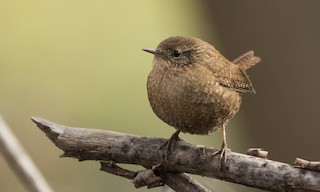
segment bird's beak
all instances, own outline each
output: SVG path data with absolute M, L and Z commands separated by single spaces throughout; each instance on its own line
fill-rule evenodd
M 155 55 L 159 55 L 160 54 L 159 50 L 151 48 L 143 48 L 142 50 Z

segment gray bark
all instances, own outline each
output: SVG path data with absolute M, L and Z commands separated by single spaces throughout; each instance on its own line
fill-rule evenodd
M 64 151 L 63 157 L 73 157 L 82 160 L 92 160 L 107 161 L 117 163 L 135 164 L 150 168 L 161 164 L 162 170 L 172 173 L 189 173 L 224 180 L 231 182 L 262 189 L 274 191 L 320 191 L 320 173 L 294 167 L 288 164 L 237 153 L 231 152 L 228 153 L 227 161 L 220 166 L 220 162 L 219 155 L 213 155 L 216 149 L 198 145 L 194 145 L 183 141 L 177 141 L 172 152 L 168 156 L 168 161 L 164 163 L 163 158 L 164 150 L 159 150 L 160 146 L 164 144 L 166 139 L 151 137 L 142 137 L 114 132 L 83 128 L 73 128 L 59 125 L 37 117 L 31 118 L 37 125 L 51 140 L 56 146 Z

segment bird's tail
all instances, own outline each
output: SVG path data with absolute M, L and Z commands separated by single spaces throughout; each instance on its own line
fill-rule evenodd
M 241 70 L 245 71 L 255 65 L 261 61 L 261 58 L 256 56 L 254 56 L 254 51 L 251 50 L 240 56 L 232 62 L 237 65 L 238 65 Z

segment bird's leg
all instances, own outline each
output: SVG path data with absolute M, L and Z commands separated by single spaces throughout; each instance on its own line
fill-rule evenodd
M 165 162 L 167 162 L 167 158 L 170 152 L 173 150 L 174 144 L 175 141 L 180 140 L 179 136 L 178 136 L 180 132 L 178 129 L 164 144 L 160 146 L 160 150 L 161 149 L 164 147 L 165 147 L 165 151 L 164 158 Z
M 227 147 L 226 134 L 225 125 L 223 125 L 222 128 L 223 140 L 222 145 L 220 149 L 221 150 L 216 151 L 213 155 L 219 154 L 220 152 L 220 161 L 222 164 L 222 159 L 225 164 L 227 159 L 227 154 L 226 154 L 229 149 Z

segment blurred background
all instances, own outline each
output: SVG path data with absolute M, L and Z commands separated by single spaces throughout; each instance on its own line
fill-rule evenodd
M 320 1 L 315 0 L 259 1 L 250 0 L 236 1 L 229 0 L 221 1 L 171 1 L 167 0 L 157 1 L 140 0 L 134 1 L 41 1 L 1 0 L 0 5 L 0 113 L 11 128 L 55 191 L 160 191 L 160 189 L 135 189 L 130 181 L 99 171 L 99 164 L 95 162 L 79 162 L 74 159 L 58 157 L 62 154 L 30 120 L 30 116 L 39 116 L 54 122 L 70 126 L 103 129 L 144 136 L 152 136 L 169 138 L 174 130 L 156 117 L 149 106 L 146 91 L 146 78 L 152 67 L 152 56 L 143 52 L 141 48 L 157 46 L 160 41 L 172 35 L 190 35 L 198 37 L 212 44 L 227 58 L 232 60 L 249 50 L 254 50 L 256 54 L 262 58 L 262 62 L 250 69 L 249 74 L 256 90 L 257 95 L 246 95 L 240 111 L 227 127 L 228 143 L 232 151 L 243 153 L 250 147 L 262 147 L 269 151 L 269 159 L 290 163 L 297 157 L 320 161 L 320 130 L 319 126 L 320 70 L 319 58 L 320 42 Z M 0 191 L 22 192 L 26 191 L 0 155 Z M 205 186 L 214 191 L 261 191 L 217 180 L 195 177 Z M 211 136 L 201 136 L 181 134 L 182 138 L 189 142 L 219 148 L 221 143 L 221 131 Z

